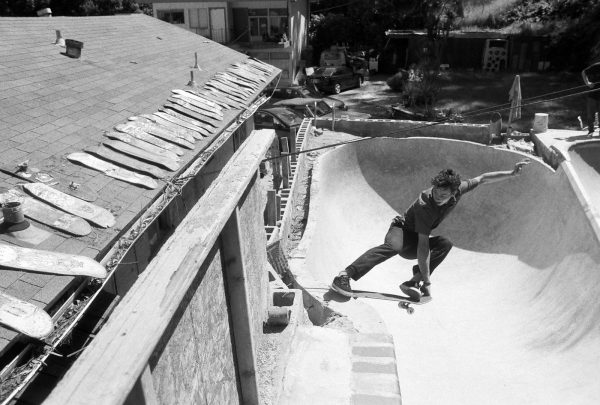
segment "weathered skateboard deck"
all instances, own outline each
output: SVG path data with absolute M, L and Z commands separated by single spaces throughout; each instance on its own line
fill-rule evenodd
M 144 141 L 157 147 L 174 153 L 179 156 L 183 155 L 184 151 L 179 147 L 174 144 L 164 140 L 156 136 L 146 132 L 133 123 L 129 123 L 125 124 L 120 124 L 114 127 L 118 131 L 130 135 L 135 138 Z
M 76 236 L 83 236 L 89 234 L 92 229 L 88 222 L 83 219 L 52 207 L 33 198 L 15 189 L 0 189 L 0 203 L 12 201 L 21 201 L 23 205 L 23 214 L 27 217 L 48 226 Z
M 85 201 L 76 198 L 61 192 L 41 183 L 33 183 L 29 184 L 24 184 L 23 187 L 27 192 L 51 205 L 69 213 L 80 217 L 92 223 L 104 228 L 110 227 L 115 224 L 115 219 L 112 213 L 103 208 Z
M 138 120 L 136 121 L 130 121 L 125 124 L 118 125 L 119 128 L 125 128 L 124 132 L 131 133 L 132 130 L 136 132 L 141 131 L 161 139 L 166 142 L 172 144 L 188 149 L 193 149 L 195 138 L 186 136 L 182 137 L 178 136 L 166 129 L 155 124 Z
M 89 257 L 21 247 L 5 244 L 0 244 L 0 268 L 4 268 L 23 271 L 72 276 L 87 276 L 97 278 L 106 278 L 107 272 L 105 268 L 99 263 Z
M 142 160 L 149 163 L 155 164 L 170 171 L 174 171 L 178 170 L 180 166 L 177 161 L 137 147 L 131 144 L 117 140 L 105 140 L 102 144 L 114 150 Z
M 85 148 L 85 151 L 89 153 L 130 169 L 147 174 L 156 178 L 163 178 L 167 177 L 166 172 L 159 168 L 151 164 L 148 164 L 122 153 L 120 153 L 103 145 L 98 145 Z
M 42 309 L 33 304 L 27 302 L 7 294 L 0 292 L 0 323 L 16 331 L 36 339 L 42 339 L 48 336 L 52 333 L 54 326 L 51 317 Z
M 215 119 L 208 117 L 203 114 L 198 112 L 195 108 L 181 100 L 171 98 L 163 105 L 166 107 L 175 110 L 175 111 L 188 116 L 197 121 L 200 121 L 202 125 L 210 126 L 214 129 L 218 128 L 218 123 Z
M 140 117 L 129 117 L 129 123 L 137 126 L 144 131 L 168 141 L 189 149 L 194 149 L 195 138 L 187 133 L 182 131 L 175 131 L 169 126 L 160 125 L 147 119 Z
M 222 117 L 224 116 L 222 111 L 223 107 L 214 101 L 207 98 L 191 92 L 178 89 L 175 89 L 171 91 L 187 100 L 192 100 L 204 105 L 209 108 L 214 112 Z
M 179 100 L 192 106 L 198 111 L 204 112 L 208 117 L 213 118 L 217 120 L 223 120 L 223 114 L 219 112 L 213 107 L 209 106 L 201 101 L 200 102 L 198 98 L 194 98 L 186 95 L 174 93 L 169 100 L 173 102 L 174 99 Z
M 144 141 L 128 134 L 110 131 L 103 134 L 108 138 L 116 140 L 122 142 L 151 153 L 154 155 L 162 157 L 176 162 L 180 160 L 177 154 L 171 151 L 166 150 L 162 148 Z
M 158 183 L 151 177 L 128 170 L 84 152 L 75 152 L 68 155 L 66 158 L 73 162 L 77 162 L 85 166 L 101 172 L 110 177 L 132 184 L 142 186 L 149 189 L 154 189 L 158 187 Z
M 210 131 L 204 128 L 194 124 L 191 124 L 172 115 L 164 111 L 153 112 L 152 117 L 156 117 L 157 119 L 165 121 L 182 128 L 193 132 L 193 135 L 197 140 L 210 135 Z M 162 123 L 164 122 L 156 121 Z
M 54 174 L 39 171 L 33 167 L 30 171 L 20 170 L 18 166 L 13 167 L 15 168 L 4 167 L 0 167 L 0 171 L 21 179 L 34 183 L 40 182 L 50 185 L 63 192 L 84 200 L 91 202 L 95 201 L 98 196 L 95 191 L 83 184 L 77 183 L 73 181 L 69 181 L 65 178 Z
M 215 129 L 211 126 L 205 125 L 197 120 L 179 112 L 171 108 L 166 108 L 169 104 L 169 103 L 162 107 L 159 108 L 159 112 L 154 114 L 161 113 L 177 119 L 178 122 L 186 123 L 186 124 L 199 129 L 208 133 L 208 134 L 213 133 Z
M 155 114 L 142 114 L 142 115 L 128 118 L 129 120 L 140 121 L 154 124 L 159 126 L 165 128 L 173 133 L 177 136 L 184 137 L 187 139 L 191 137 L 195 141 L 202 139 L 208 134 L 208 131 L 200 133 L 196 131 L 182 126 L 172 121 L 166 119 Z

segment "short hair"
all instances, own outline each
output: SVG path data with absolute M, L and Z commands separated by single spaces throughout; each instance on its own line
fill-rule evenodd
M 460 174 L 451 169 L 446 169 L 439 172 L 436 176 L 431 179 L 431 183 L 434 187 L 449 188 L 454 192 L 459 188 L 461 181 Z

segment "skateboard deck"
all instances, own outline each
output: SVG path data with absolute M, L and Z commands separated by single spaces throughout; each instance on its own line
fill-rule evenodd
M 90 233 L 92 229 L 88 222 L 79 217 L 72 215 L 43 203 L 15 189 L 0 189 L 0 203 L 11 201 L 21 201 L 23 204 L 23 212 L 25 216 L 36 221 L 51 227 L 76 236 L 84 236 Z
M 176 153 L 164 149 L 155 145 L 149 143 L 136 137 L 129 134 L 111 131 L 104 133 L 105 137 L 123 142 L 135 147 L 151 153 L 168 159 L 174 161 L 179 161 L 180 159 Z
M 75 152 L 68 155 L 66 158 L 73 162 L 77 162 L 88 167 L 101 172 L 110 177 L 132 184 L 142 186 L 149 189 L 154 189 L 158 187 L 158 183 L 153 179 L 151 177 L 128 170 L 84 152 Z
M 137 121 L 154 124 L 166 129 L 171 132 L 177 136 L 187 139 L 191 138 L 195 142 L 200 139 L 204 139 L 204 135 L 193 130 L 179 125 L 173 122 L 153 114 L 143 114 L 139 116 L 129 117 L 128 119 L 133 121 Z
M 230 93 L 228 94 L 234 94 L 238 95 L 241 99 L 246 99 L 251 96 L 253 92 L 250 90 L 241 86 L 230 78 L 223 75 L 215 74 L 209 82 L 211 85 L 219 84 L 223 85 Z
M 174 160 L 154 153 L 137 147 L 131 144 L 117 140 L 105 140 L 102 144 L 114 150 L 142 160 L 146 162 L 154 164 L 171 171 L 175 171 L 179 169 L 180 166 L 178 162 Z
M 238 75 L 228 72 L 220 72 L 215 74 L 215 78 L 216 77 L 226 80 L 251 91 L 252 94 L 257 91 L 258 87 L 256 83 L 245 78 L 237 76 Z
M 180 94 L 175 93 L 171 95 L 171 99 L 176 99 L 195 107 L 198 111 L 202 111 L 206 112 L 205 116 L 206 115 L 217 120 L 223 120 L 223 114 L 215 108 L 210 106 L 199 100 L 198 96 L 191 96 Z
M 182 136 L 184 137 L 178 136 L 167 129 L 159 126 L 153 123 L 137 120 L 131 121 L 131 119 L 128 123 L 119 125 L 118 127 L 127 128 L 126 132 L 131 133 L 128 131 L 142 131 L 172 144 L 188 149 L 194 149 L 194 145 L 195 139 L 192 137 Z
M 205 131 L 209 134 L 214 132 L 216 129 L 209 125 L 205 125 L 205 124 L 187 115 L 181 113 L 171 108 L 165 108 L 171 103 L 167 103 L 164 107 L 159 108 L 159 113 L 163 113 L 175 118 L 180 122 L 182 122 Z
M 183 90 L 177 89 L 172 90 L 173 93 L 181 96 L 185 99 L 191 100 L 195 100 L 197 102 L 205 105 L 217 114 L 222 117 L 223 113 L 222 111 L 223 107 L 214 101 L 207 98 L 191 92 Z
M 120 153 L 102 145 L 98 145 L 85 148 L 85 151 L 91 154 L 125 167 L 135 171 L 141 172 L 156 178 L 163 178 L 167 177 L 167 173 L 163 170 L 151 164 L 148 164 L 122 153 Z
M 164 124 L 164 122 L 159 121 L 161 120 L 170 123 L 186 130 L 192 131 L 194 138 L 199 139 L 209 136 L 210 132 L 206 129 L 197 125 L 189 123 L 175 116 L 168 113 L 164 111 L 159 111 L 152 114 L 152 117 L 158 119 L 158 123 Z
M 50 335 L 54 328 L 53 322 L 50 316 L 42 309 L 33 304 L 24 301 L 5 293 L 0 292 L 0 323 L 16 331 L 36 339 L 42 339 Z
M 392 294 L 388 293 L 384 293 L 372 291 L 358 290 L 353 290 L 351 298 L 365 298 L 385 300 L 397 301 L 399 307 L 407 311 L 408 314 L 413 314 L 415 309 L 410 306 L 413 305 L 423 305 L 428 302 L 422 302 L 413 298 L 406 296 Z M 342 296 L 346 296 L 341 294 L 332 288 L 330 286 L 330 291 Z
M 85 201 L 76 198 L 61 192 L 41 183 L 33 183 L 29 184 L 24 184 L 23 187 L 27 192 L 51 205 L 71 214 L 78 216 L 92 223 L 104 228 L 110 227 L 115 224 L 115 219 L 112 213 L 103 208 Z
M 135 138 L 144 141 L 157 147 L 164 150 L 172 152 L 177 155 L 180 156 L 184 154 L 184 152 L 181 148 L 154 135 L 148 133 L 143 130 L 137 126 L 130 123 L 125 124 L 120 124 L 114 127 L 118 131 L 130 135 Z
M 188 149 L 194 149 L 194 144 L 196 140 L 193 136 L 183 131 L 176 131 L 170 126 L 161 125 L 147 119 L 140 117 L 130 117 L 128 119 L 130 124 L 136 125 L 143 130 L 153 135 L 160 137 L 165 140 L 175 143 Z
M 219 126 L 216 120 L 203 114 L 198 112 L 194 107 L 183 101 L 178 99 L 169 98 L 164 106 L 172 109 L 179 113 L 184 114 L 190 117 L 195 120 L 200 121 L 204 125 L 212 127 L 215 129 Z
M 107 274 L 106 270 L 101 264 L 90 258 L 85 256 L 62 253 L 57 252 L 20 247 L 7 244 L 0 244 L 0 268 L 4 268 L 23 271 L 72 276 L 87 276 L 97 278 L 106 278 Z
M 34 183 L 39 182 L 50 185 L 63 192 L 84 200 L 91 202 L 95 201 L 98 197 L 97 192 L 83 184 L 80 184 L 57 175 L 46 172 L 42 172 L 35 168 L 30 169 L 29 171 L 19 170 L 18 165 L 13 168 L 5 167 L 0 167 L 0 171 L 21 179 Z

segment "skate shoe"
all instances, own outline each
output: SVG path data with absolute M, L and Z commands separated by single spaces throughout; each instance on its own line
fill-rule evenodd
M 342 295 L 349 297 L 353 296 L 352 290 L 350 286 L 350 278 L 346 275 L 341 275 L 335 277 L 331 285 L 331 289 Z
M 420 292 L 418 283 L 412 280 L 410 280 L 401 284 L 399 287 L 404 294 L 415 300 L 420 300 L 421 298 L 421 290 Z
M 422 284 L 420 288 L 420 292 L 421 296 L 420 300 L 422 303 L 426 303 L 431 301 L 432 300 L 430 288 L 430 284 Z

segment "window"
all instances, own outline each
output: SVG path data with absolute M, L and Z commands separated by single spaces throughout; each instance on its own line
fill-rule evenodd
M 288 18 L 287 9 L 248 9 L 249 23 L 249 28 L 251 39 L 256 40 L 260 40 L 272 42 L 278 42 L 284 33 L 289 36 L 288 31 Z
M 157 18 L 164 21 L 174 24 L 185 24 L 184 11 L 182 10 L 157 10 Z
M 204 8 L 200 9 L 189 9 L 189 22 L 190 28 L 199 29 L 208 29 L 209 25 L 208 10 Z

